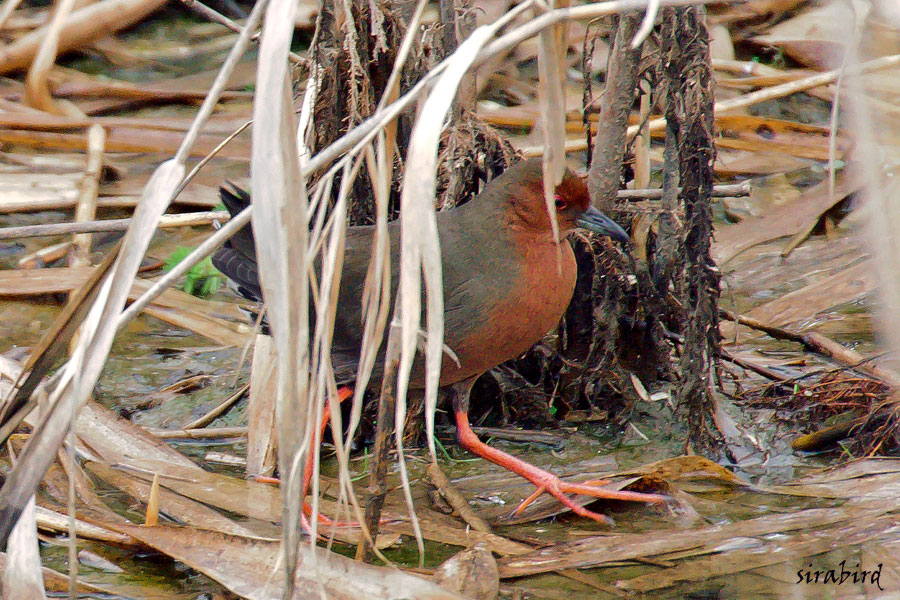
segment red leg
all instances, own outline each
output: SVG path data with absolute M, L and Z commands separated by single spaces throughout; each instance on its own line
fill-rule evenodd
M 313 469 L 314 450 L 316 443 L 316 438 L 314 437 L 311 442 L 304 471 L 304 477 L 301 489 L 301 495 L 305 497 L 311 480 Z M 330 419 L 330 402 L 326 401 L 322 415 L 318 439 L 321 440 L 323 436 Z M 353 389 L 346 386 L 338 389 L 338 403 L 341 403 L 353 394 Z
M 665 502 L 665 497 L 659 495 L 625 491 L 608 490 L 594 485 L 571 483 L 563 481 L 551 473 L 481 442 L 470 427 L 467 412 L 458 408 L 455 412 L 457 427 L 457 437 L 460 444 L 474 454 L 501 466 L 521 476 L 537 486 L 537 491 L 524 501 L 515 511 L 516 515 L 541 494 L 545 492 L 551 494 L 564 505 L 580 516 L 587 517 L 602 523 L 611 524 L 609 517 L 589 510 L 573 502 L 566 494 L 573 493 L 608 499 L 650 502 Z
M 301 490 L 301 497 L 305 498 L 312 478 L 314 453 L 317 438 L 313 437 L 311 443 L 305 467 Z M 329 422 L 330 416 L 330 402 L 326 401 L 319 427 L 320 427 L 318 439 L 321 440 L 324 435 L 325 429 Z M 320 514 L 317 521 L 324 526 L 356 526 L 352 523 L 337 523 L 325 516 Z M 341 403 L 353 395 L 353 388 L 345 386 L 338 389 L 338 403 Z M 307 532 L 311 531 L 307 519 L 311 512 L 311 506 L 304 501 L 303 510 L 304 515 L 301 519 L 302 526 Z M 254 478 L 258 482 L 281 484 L 278 478 L 258 476 Z
M 304 472 L 304 476 L 301 488 L 301 497 L 305 498 L 307 494 L 313 473 L 315 450 L 317 440 L 315 437 L 311 440 Z M 318 439 L 320 442 L 324 435 L 325 429 L 330 421 L 330 402 L 326 400 L 321 419 Z M 356 523 L 345 523 L 335 522 L 323 515 L 319 514 L 318 519 L 319 523 L 324 526 L 356 526 Z M 339 404 L 353 395 L 353 388 L 345 386 L 338 389 L 338 402 Z M 303 513 L 307 518 L 312 512 L 312 508 L 304 499 L 303 508 Z M 309 532 L 308 522 L 303 527 Z

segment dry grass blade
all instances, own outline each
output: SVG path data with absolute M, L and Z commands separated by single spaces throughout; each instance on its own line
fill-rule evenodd
M 636 49 L 642 44 L 652 31 L 661 4 L 660 0 L 649 0 L 647 4 L 646 13 L 638 31 L 631 42 L 631 48 Z
M 2 588 L 4 598 L 27 598 L 31 600 L 41 600 L 46 598 L 43 581 L 40 555 L 38 549 L 38 544 L 35 517 L 35 499 L 33 494 L 29 499 L 16 526 L 11 534 L 7 548 L 9 560 L 3 573 Z
M 117 533 L 98 525 L 76 519 L 76 535 L 80 538 L 98 541 L 137 549 L 138 543 L 128 536 Z M 36 522 L 40 530 L 55 532 L 65 532 L 70 530 L 68 516 L 50 509 L 40 506 L 36 506 Z
M 170 556 L 215 579 L 240 596 L 254 600 L 278 600 L 284 598 L 328 598 L 338 600 L 386 600 L 403 597 L 427 600 L 463 600 L 460 596 L 423 579 L 392 568 L 370 566 L 315 548 L 299 547 L 301 560 L 294 579 L 290 582 L 291 596 L 283 584 L 272 577 L 272 573 L 279 568 L 279 551 L 277 543 L 228 535 L 196 529 L 188 532 L 181 528 L 161 526 L 153 528 L 117 525 L 116 529 L 132 535 L 146 544 Z
M 331 349 L 344 254 L 348 198 L 355 175 L 346 161 L 338 198 L 329 217 L 328 238 L 321 262 L 321 276 L 316 305 L 316 323 L 312 347 L 311 371 L 315 376 L 310 396 L 315 398 L 314 415 L 324 414 L 325 398 L 329 397 L 333 407 L 337 402 L 337 390 L 330 362 Z M 341 464 L 342 493 L 346 490 L 354 501 L 349 479 L 349 447 L 345 449 L 341 435 L 335 435 L 334 442 Z M 314 440 L 313 451 L 315 455 L 313 485 L 313 515 L 318 515 L 319 482 L 318 473 L 319 454 L 321 442 L 319 428 L 313 427 Z M 342 431 L 340 410 L 332 410 L 330 415 L 332 431 Z M 317 518 L 311 529 L 316 532 Z M 319 208 L 324 209 L 326 203 L 320 203 Z M 318 417 L 311 422 L 318 423 Z
M 885 531 L 895 530 L 900 521 L 896 515 L 882 515 L 877 517 L 838 525 L 824 530 L 779 537 L 773 540 L 760 540 L 750 548 L 717 553 L 687 561 L 661 571 L 617 582 L 618 589 L 645 593 L 674 585 L 681 582 L 700 581 L 773 565 L 784 564 L 789 556 L 795 557 L 793 563 L 794 567 L 805 564 L 798 559 L 805 556 L 814 556 L 842 547 L 855 546 L 884 535 Z
M 392 119 L 384 123 L 384 131 L 378 132 L 377 153 L 370 144 L 364 147 L 364 155 L 376 201 L 376 226 L 371 258 L 365 280 L 363 296 L 363 335 L 349 423 L 345 440 L 337 440 L 341 497 L 349 499 L 363 528 L 363 533 L 367 540 L 367 547 L 371 546 L 371 533 L 356 501 L 349 469 L 351 441 L 354 437 L 361 418 L 364 395 L 381 346 L 390 309 L 391 268 L 389 258 L 389 240 L 387 224 L 389 197 L 393 168 L 393 159 L 396 148 L 396 122 Z M 396 58 L 386 90 L 379 102 L 379 109 L 395 100 L 399 91 L 399 78 L 414 40 L 426 4 L 424 0 L 419 2 L 407 28 L 406 34 Z M 314 96 L 315 88 L 310 88 L 307 92 L 301 112 L 301 131 L 306 131 L 304 118 L 310 118 L 311 108 L 308 101 Z M 332 431 L 342 431 L 340 411 L 331 411 Z M 342 212 L 346 210 L 346 191 L 342 189 L 339 202 Z M 314 488 L 314 515 L 319 496 Z M 355 178 L 355 174 L 348 178 L 345 173 L 344 184 Z M 318 81 L 311 75 L 309 87 Z M 306 148 L 304 143 L 301 148 L 301 158 Z M 380 472 L 377 462 L 373 473 Z M 388 562 L 376 549 L 377 556 Z M 337 221 L 343 232 L 342 219 Z M 331 349 L 322 348 L 323 355 Z M 313 70 L 316 77 L 319 71 Z M 326 181 L 330 185 L 330 176 Z
M 262 16 L 267 2 L 262 1 L 256 3 L 247 20 L 245 27 L 241 32 L 215 79 L 209 92 L 184 138 L 173 160 L 183 165 L 204 124 L 208 120 L 227 84 L 228 80 L 252 38 L 250 32 L 255 30 Z M 250 220 L 250 208 L 231 220 L 219 231 L 193 251 L 155 285 L 131 305 L 119 318 L 119 327 L 131 320 L 148 304 L 176 280 L 216 249 Z M 170 195 L 169 202 L 173 200 L 183 188 L 185 180 L 194 175 L 194 170 L 190 175 L 182 180 Z M 218 145 L 216 150 L 221 149 L 233 136 Z
M 251 215 L 250 206 L 242 212 L 229 220 L 218 232 L 208 238 L 173 268 L 163 276 L 129 306 L 119 317 L 119 327 L 123 326 L 138 315 L 143 310 L 155 299 L 169 288 L 176 281 L 207 256 L 220 246 L 231 236 L 250 221 Z
M 308 287 L 309 259 L 307 251 L 308 227 L 308 200 L 300 171 L 287 55 L 290 48 L 296 3 L 285 0 L 275 0 L 267 8 L 263 27 L 254 108 L 253 148 L 251 160 L 252 194 L 254 204 L 253 223 L 261 285 L 273 336 L 277 368 L 276 408 L 283 497 L 283 556 L 284 580 L 288 597 L 292 592 L 293 580 L 298 564 L 299 540 L 302 499 L 300 495 L 303 459 L 317 420 L 309 400 L 309 374 Z
M 558 225 L 555 215 L 554 193 L 557 185 L 561 182 L 565 171 L 565 150 L 566 130 L 565 99 L 563 85 L 565 79 L 564 68 L 564 53 L 562 47 L 563 26 L 555 25 L 541 31 L 539 37 L 538 60 L 539 73 L 538 92 L 538 100 L 541 118 L 541 127 L 545 150 L 543 157 L 543 178 L 545 199 L 547 210 L 551 217 L 550 221 L 554 238 L 559 239 Z
M 264 2 L 259 2 L 248 20 L 248 29 L 240 35 L 185 137 L 175 158 L 160 165 L 146 186 L 131 226 L 122 243 L 122 251 L 110 277 L 105 280 L 82 328 L 82 335 L 72 357 L 62 370 L 59 381 L 51 396 L 51 404 L 40 423 L 36 426 L 17 466 L 11 471 L 0 492 L 0 546 L 5 546 L 8 536 L 22 509 L 52 460 L 78 410 L 92 391 L 109 351 L 120 321 L 119 317 L 141 261 L 161 215 L 167 207 L 184 175 L 184 161 L 203 124 L 209 116 L 230 74 L 249 41 L 249 32 L 261 16 Z M 8 60 L 12 48 L 8 47 L 5 54 L 0 54 L 0 61 Z M 99 6 L 94 5 L 77 13 L 83 13 Z
M 241 524 L 223 515 L 218 511 L 206 504 L 185 496 L 176 482 L 168 482 L 163 479 L 159 491 L 159 509 L 168 516 L 186 525 L 223 533 L 248 537 L 260 537 L 265 534 L 246 524 Z M 95 476 L 139 501 L 149 505 L 151 499 L 152 483 L 125 471 L 106 466 L 100 463 L 89 463 L 86 468 Z
M 436 456 L 434 441 L 434 421 L 443 345 L 443 302 L 440 252 L 434 206 L 438 143 L 442 126 L 461 80 L 473 63 L 480 49 L 495 32 L 492 28 L 482 27 L 475 30 L 450 58 L 448 66 L 424 103 L 411 136 L 401 200 L 401 244 L 399 294 L 397 305 L 401 327 L 400 358 L 398 373 L 397 402 L 395 423 L 405 423 L 408 382 L 416 350 L 421 320 L 421 278 L 424 271 L 427 303 L 425 354 L 426 425 L 429 448 L 432 456 Z M 424 550 L 413 509 L 402 450 L 402 428 L 397 426 L 396 436 L 401 474 L 404 480 L 404 490 L 419 544 L 420 557 Z
M 198 138 L 203 127 L 211 116 L 220 98 L 223 93 L 234 70 L 250 43 L 251 35 L 262 16 L 265 2 L 256 4 L 248 17 L 245 27 L 239 35 L 222 65 L 191 125 L 190 129 L 186 133 L 177 152 L 174 157 L 175 161 L 183 164 L 189 155 L 191 149 Z
M 387 229 L 389 196 L 393 170 L 393 159 L 396 148 L 396 122 L 392 119 L 377 139 L 377 153 L 370 144 L 365 150 L 370 179 L 374 182 L 373 190 L 376 202 L 376 228 L 373 251 L 364 286 L 363 301 L 364 329 L 357 378 L 347 439 L 348 443 L 355 433 L 361 417 L 363 395 L 371 374 L 384 333 L 390 308 L 390 289 L 391 277 L 389 255 L 389 239 Z M 411 18 L 383 97 L 379 101 L 379 110 L 397 99 L 400 75 L 414 41 L 428 0 L 420 0 Z
M 786 514 L 774 514 L 722 525 L 716 525 L 688 531 L 665 531 L 652 534 L 618 534 L 584 539 L 538 550 L 531 553 L 498 560 L 501 577 L 506 578 L 542 573 L 560 569 L 592 567 L 614 564 L 626 560 L 660 557 L 673 553 L 682 553 L 686 556 L 699 556 L 713 552 L 722 552 L 728 540 L 750 537 L 761 537 L 770 534 L 843 526 L 849 523 L 863 526 L 894 509 L 889 499 L 871 499 L 864 503 L 847 504 L 841 509 L 809 509 Z
M 116 245 L 105 258 L 103 262 L 94 269 L 91 275 L 67 303 L 32 352 L 22 371 L 10 397 L 6 399 L 0 412 L 0 443 L 4 442 L 31 410 L 33 404 L 28 401 L 40 382 L 56 362 L 63 357 L 76 331 L 83 321 L 99 291 L 101 282 L 112 266 L 121 245 Z
M 24 98 L 27 105 L 47 113 L 77 117 L 84 117 L 83 113 L 67 101 L 57 102 L 52 96 L 49 89 L 48 75 L 56 59 L 60 32 L 75 4 L 75 0 L 63 0 L 57 4 L 46 35 L 29 69 L 26 84 Z
M 369 262 L 362 296 L 364 329 L 350 419 L 340 473 L 343 487 L 350 485 L 349 468 L 349 452 L 350 444 L 360 421 L 363 405 L 363 396 L 378 356 L 391 306 L 391 284 L 390 243 L 387 224 L 390 186 L 392 181 L 392 159 L 396 146 L 395 134 L 396 123 L 392 123 L 377 138 L 377 153 L 371 146 L 367 146 L 365 156 L 376 204 L 372 257 Z M 375 439 L 373 446 L 374 463 L 369 475 L 369 493 L 363 522 L 367 540 L 357 547 L 357 559 L 364 560 L 372 546 L 372 528 L 378 533 L 380 513 L 386 488 L 386 475 L 388 459 L 389 424 L 394 415 L 395 379 L 398 360 L 397 335 L 392 327 L 385 346 L 382 386 L 377 408 Z M 391 76 L 399 72 L 407 50 L 407 35 Z M 396 95 L 396 88 L 390 85 L 382 102 Z M 421 2 L 411 22 L 416 23 L 420 17 L 424 2 Z
M 15 468 L 11 471 L 0 492 L 0 543 L 5 546 L 9 534 L 29 496 L 33 493 L 47 468 L 54 458 L 73 419 L 94 388 L 112 344 L 117 328 L 118 316 L 124 305 L 130 288 L 155 229 L 155 224 L 168 204 L 168 200 L 184 173 L 183 167 L 170 161 L 161 165 L 148 183 L 143 199 L 135 214 L 133 226 L 122 241 L 122 250 L 112 271 L 101 285 L 97 297 L 82 326 L 79 342 L 61 373 L 59 381 L 51 395 L 49 407 L 29 439 Z
M 637 10 L 646 9 L 649 4 L 648 0 L 610 0 L 610 1 L 580 5 L 547 11 L 545 14 L 509 31 L 485 47 L 478 57 L 478 64 L 492 56 L 506 52 L 519 43 L 537 34 L 546 28 L 564 21 L 591 19 L 597 17 Z M 660 0 L 660 5 L 668 7 L 713 4 L 718 0 Z M 508 14 L 514 13 L 515 9 Z
M 13 13 L 18 6 L 22 0 L 5 0 L 0 8 L 0 30 L 2 30 L 8 19 Z
M 363 294 L 363 313 L 364 317 L 363 334 L 359 364 L 347 439 L 347 446 L 360 421 L 363 395 L 373 370 L 386 325 L 390 307 L 391 266 L 389 259 L 389 239 L 387 224 L 391 172 L 386 139 L 383 134 L 378 137 L 378 149 L 377 153 L 369 146 L 366 151 L 366 157 L 370 178 L 375 184 L 373 188 L 376 202 L 376 212 L 375 235 L 373 239 L 372 257 L 367 271 Z
M 73 11 L 59 34 L 58 52 L 64 52 L 80 46 L 91 40 L 131 26 L 162 6 L 166 4 L 165 0 L 104 0 Z M 0 50 L 0 73 L 6 73 L 28 67 L 48 33 L 50 25 L 41 27 L 22 37 Z

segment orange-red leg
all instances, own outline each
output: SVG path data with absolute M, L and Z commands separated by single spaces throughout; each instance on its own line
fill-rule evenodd
M 307 494 L 311 480 L 314 466 L 314 453 L 317 441 L 321 441 L 330 419 L 330 402 L 326 401 L 319 426 L 319 436 L 311 440 L 301 488 L 301 497 L 305 498 Z M 308 533 L 311 529 L 307 520 L 312 511 L 311 507 L 304 499 L 302 510 L 301 524 Z M 318 522 L 324 526 L 354 526 L 354 523 L 336 523 L 324 515 L 318 514 Z M 338 403 L 341 403 L 353 395 L 353 388 L 346 386 L 338 389 Z M 281 480 L 277 478 L 258 476 L 254 479 L 261 482 L 279 484 Z
M 457 427 L 457 437 L 460 444 L 474 454 L 501 466 L 521 476 L 537 486 L 537 490 L 516 509 L 515 514 L 520 512 L 542 493 L 549 493 L 567 507 L 577 514 L 607 524 L 613 523 L 609 517 L 589 510 L 575 503 L 565 494 L 580 494 L 607 499 L 650 502 L 664 502 L 666 498 L 659 495 L 625 491 L 609 490 L 593 485 L 566 482 L 549 472 L 481 442 L 470 427 L 467 412 L 456 405 L 455 412 Z
M 324 435 L 325 430 L 330 421 L 330 401 L 326 401 L 322 414 L 319 431 L 318 439 L 314 437 L 311 441 L 307 459 L 304 471 L 304 475 L 301 487 L 301 497 L 305 499 L 307 494 L 313 473 L 314 465 L 315 449 L 318 441 L 320 443 Z M 318 514 L 318 522 L 324 526 L 355 526 L 355 523 L 343 523 L 335 522 L 323 515 Z M 353 395 L 353 388 L 346 386 L 339 388 L 337 398 L 339 404 Z M 312 508 L 304 499 L 303 506 L 304 517 L 308 518 L 312 512 Z M 308 522 L 304 526 L 309 532 Z
M 317 439 L 313 438 L 308 452 L 308 456 L 304 471 L 304 477 L 301 489 L 301 495 L 305 498 L 311 479 L 314 465 L 313 462 L 315 454 L 314 451 L 317 443 Z M 321 419 L 318 439 L 319 443 L 323 438 L 326 427 L 330 420 L 330 402 L 326 401 Z M 353 395 L 353 388 L 346 386 L 339 388 L 337 397 L 339 404 Z

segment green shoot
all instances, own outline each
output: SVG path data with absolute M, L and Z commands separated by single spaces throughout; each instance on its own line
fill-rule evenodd
M 182 288 L 186 293 L 202 298 L 209 297 L 218 290 L 222 283 L 222 276 L 214 267 L 208 255 L 204 260 L 191 268 L 185 276 Z M 163 270 L 169 271 L 182 261 L 194 248 L 179 247 L 168 257 Z

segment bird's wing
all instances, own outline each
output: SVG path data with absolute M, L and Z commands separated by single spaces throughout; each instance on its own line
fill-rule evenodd
M 215 267 L 237 285 L 237 291 L 243 296 L 254 301 L 262 301 L 262 295 L 256 259 L 255 246 L 251 224 L 248 224 L 241 229 L 219 249 L 212 255 L 212 262 Z M 220 188 L 220 198 L 232 217 L 239 213 L 250 204 L 250 197 L 248 193 L 234 185 L 230 184 L 230 188 Z

